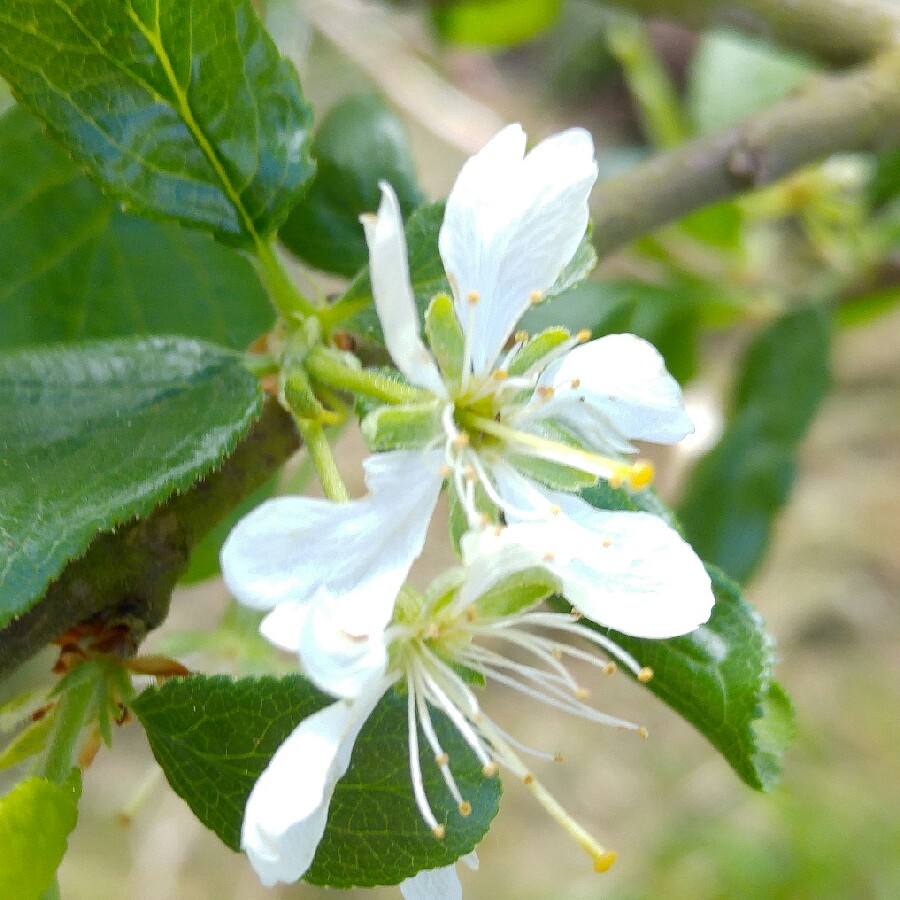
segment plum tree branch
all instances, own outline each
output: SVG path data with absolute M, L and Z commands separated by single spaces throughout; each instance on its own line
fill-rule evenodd
M 273 401 L 267 402 L 262 415 L 220 469 L 204 478 L 182 494 L 175 495 L 148 516 L 97 536 L 84 556 L 69 564 L 38 604 L 0 633 L 0 679 L 72 627 L 95 618 L 101 625 L 127 625 L 130 648 L 136 648 L 147 632 L 161 624 L 167 614 L 172 590 L 188 566 L 191 550 L 214 525 L 280 468 L 300 443 L 292 417 Z
M 602 258 L 627 243 L 699 208 L 747 190 L 769 184 L 800 168 L 834 154 L 883 150 L 900 145 L 900 49 L 896 49 L 849 73 L 813 79 L 797 93 L 729 129 L 694 140 L 652 158 L 622 174 L 599 183 L 592 197 L 595 245 Z
M 804 52 L 827 63 L 840 66 L 859 63 L 900 44 L 900 4 L 893 0 L 596 0 L 603 5 L 626 9 L 643 15 L 668 19 L 695 29 L 719 26 L 733 28 L 761 36 L 777 44 Z

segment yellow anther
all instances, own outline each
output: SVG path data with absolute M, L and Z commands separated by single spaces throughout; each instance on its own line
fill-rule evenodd
M 571 609 L 570 616 L 573 620 L 578 621 L 583 618 L 583 614 L 576 609 Z
M 555 388 L 548 386 L 537 386 L 536 392 L 542 400 L 548 400 L 552 398 L 555 394 Z
M 529 336 L 528 332 L 523 330 L 519 330 L 514 335 L 514 341 L 518 343 L 523 343 L 528 340 Z
M 587 700 L 590 696 L 590 692 L 587 688 L 579 687 L 573 692 L 575 697 L 580 700 Z
M 653 669 L 648 667 L 644 667 L 638 672 L 637 677 L 638 681 L 645 684 L 649 682 L 653 678 L 654 674 Z
M 535 779 L 533 773 L 526 773 L 522 778 L 524 785 L 531 785 Z
M 612 546 L 612 541 L 610 538 L 606 538 L 602 541 L 602 545 L 604 548 L 608 548 Z
M 446 828 L 442 825 L 438 825 L 432 829 L 432 833 L 434 837 L 438 840 L 443 840 L 446 835 Z
M 566 763 L 566 757 L 560 752 L 554 753 L 554 762 L 562 763 Z
M 487 528 L 491 523 L 491 516 L 485 512 L 480 513 L 480 521 L 483 528 Z
M 473 482 L 477 481 L 477 475 L 476 471 L 474 467 L 470 465 L 466 467 L 463 471 L 463 475 L 468 481 Z
M 449 478 L 452 474 L 452 467 L 447 464 L 442 464 L 440 467 L 439 472 L 444 478 Z
M 543 556 L 543 560 L 546 562 L 553 562 L 555 558 L 555 554 L 549 551 L 546 551 Z
M 563 651 L 559 647 L 555 647 L 551 650 L 551 654 L 555 660 L 560 660 L 563 658 Z
M 576 389 L 581 386 L 581 381 L 579 378 L 575 378 L 571 380 L 570 385 L 572 389 Z
M 604 668 L 604 674 L 610 676 L 616 673 L 617 669 L 617 666 L 615 662 L 610 661 Z
M 591 337 L 591 331 L 588 329 L 583 329 L 578 332 L 575 337 L 577 341 L 582 343 L 588 341 Z
M 432 622 L 428 626 L 425 632 L 425 640 L 433 640 L 440 636 L 440 629 L 437 624 Z
M 448 764 L 449 760 L 449 755 L 445 752 L 444 752 L 435 756 L 435 761 L 438 766 L 442 767 Z
M 469 303 L 473 305 L 478 303 L 480 299 L 480 295 L 477 291 L 471 290 L 467 295 L 467 299 Z
M 491 375 L 492 379 L 498 381 L 502 381 L 508 378 L 509 374 L 506 370 L 494 370 Z
M 467 817 L 471 814 L 472 810 L 472 805 L 467 801 L 463 801 L 458 805 L 458 809 L 461 816 Z
M 369 641 L 369 635 L 359 635 L 348 632 L 345 630 L 341 629 L 340 632 L 342 636 L 352 643 L 360 644 Z
M 503 526 L 502 526 L 498 524 L 494 526 L 493 532 L 496 537 L 498 537 L 502 534 L 503 530 Z
M 456 449 L 461 449 L 469 445 L 471 439 L 469 434 L 466 432 L 460 432 L 453 438 L 453 444 Z
M 638 735 L 642 740 L 646 740 L 649 735 L 649 730 L 645 726 L 641 726 L 638 730 Z
M 608 480 L 609 485 L 614 489 L 618 489 L 622 487 L 623 483 L 623 478 L 620 473 L 616 472 L 611 475 Z
M 471 721 L 476 724 L 480 724 L 484 720 L 484 716 L 482 712 L 478 712 L 471 716 Z
M 552 504 L 549 508 L 551 515 L 556 516 L 560 514 L 561 510 L 561 506 L 557 504 Z
M 469 606 L 464 613 L 465 618 L 467 622 L 472 623 L 476 620 L 477 616 L 477 612 L 474 606 Z
M 492 777 L 496 775 L 498 771 L 498 765 L 492 761 L 485 764 L 482 768 L 482 774 L 486 777 Z
M 612 851 L 607 851 L 594 857 L 594 869 L 598 872 L 605 872 L 611 867 L 616 860 L 616 853 Z
M 530 303 L 535 304 L 540 303 L 544 298 L 544 291 L 535 290 L 530 293 L 529 298 Z
M 631 466 L 628 478 L 631 487 L 636 490 L 644 488 L 650 485 L 653 480 L 655 472 L 653 465 L 649 461 L 639 460 Z

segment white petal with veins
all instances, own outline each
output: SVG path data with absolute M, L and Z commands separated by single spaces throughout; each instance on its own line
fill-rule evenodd
M 399 884 L 404 900 L 462 900 L 462 890 L 456 870 L 455 864 L 442 868 L 423 870 L 413 877 Z

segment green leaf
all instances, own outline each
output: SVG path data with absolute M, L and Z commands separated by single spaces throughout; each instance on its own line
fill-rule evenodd
M 447 838 L 437 842 L 417 811 L 410 781 L 407 742 L 406 700 L 390 690 L 373 712 L 355 743 L 351 765 L 332 796 L 326 830 L 305 880 L 340 888 L 397 883 L 421 869 L 447 865 L 474 848 L 495 816 L 500 792 L 499 780 L 483 778 L 478 761 L 444 716 L 434 712 L 434 722 L 462 792 L 474 807 L 471 816 L 461 817 L 435 764 L 426 754 L 422 764 L 425 789 L 438 820 L 447 824 Z M 231 680 L 196 676 L 146 690 L 131 705 L 147 732 L 153 752 L 175 791 L 186 801 L 196 815 L 232 849 L 238 850 L 245 804 L 254 784 L 279 746 L 303 719 L 334 701 L 300 677 Z
M 690 284 L 652 285 L 644 282 L 624 280 L 609 281 L 588 279 L 554 298 L 527 311 L 521 322 L 521 327 L 532 334 L 554 325 L 562 325 L 574 334 L 586 328 L 595 339 L 607 334 L 628 332 L 638 335 L 656 346 L 662 354 L 673 377 L 683 383 L 689 380 L 695 370 L 697 333 L 701 298 Z
M 203 228 L 226 240 L 251 245 L 278 228 L 314 171 L 306 149 L 311 116 L 292 65 L 281 58 L 247 0 L 7 0 L 0 15 L 0 70 L 21 102 L 37 114 L 73 157 L 88 167 L 104 187 L 140 212 Z
M 897 200 L 900 196 L 900 148 L 895 148 L 879 155 L 876 159 L 874 169 L 867 185 L 867 198 L 872 208 L 878 210 Z
M 42 131 L 37 121 L 19 108 L 0 118 L 0 309 L 0 348 L 96 337 L 111 337 L 137 333 L 175 333 L 214 341 L 236 349 L 243 349 L 271 325 L 274 313 L 249 261 L 239 252 L 219 245 L 207 235 L 121 212 Z
M 677 513 L 687 537 L 700 555 L 743 583 L 752 575 L 764 554 L 775 517 L 787 501 L 794 480 L 796 450 L 829 386 L 830 323 L 823 312 L 813 306 L 786 314 L 759 333 L 744 356 L 728 425 L 719 443 L 694 467 Z
M 686 636 L 661 640 L 636 638 L 581 620 L 585 624 L 608 636 L 655 674 L 645 687 L 697 729 L 714 746 L 747 784 L 758 790 L 770 790 L 777 782 L 781 769 L 781 759 L 793 736 L 793 716 L 789 702 L 780 685 L 773 681 L 773 644 L 759 615 L 744 601 L 739 587 L 715 567 L 709 566 L 716 602 L 708 622 Z
M 42 752 L 46 745 L 54 725 L 54 716 L 50 711 L 48 714 L 26 726 L 0 753 L 0 770 L 10 768 Z
M 69 561 L 82 555 L 96 535 L 147 513 L 170 496 L 184 490 L 219 465 L 261 412 L 261 396 L 255 380 L 244 368 L 238 355 L 198 342 L 174 338 L 133 339 L 73 345 L 58 349 L 24 350 L 0 354 L 0 628 L 30 608 Z
M 81 790 L 80 777 L 75 769 L 66 784 L 58 785 L 39 777 L 30 778 L 20 783 L 8 794 L 0 799 L 0 897 L 22 900 L 38 900 L 51 883 L 67 848 L 68 837 L 77 822 L 78 802 Z
M 563 5 L 562 0 L 456 0 L 456 2 L 437 5 L 433 11 L 432 16 L 439 35 L 446 40 L 458 44 L 485 47 L 503 47 L 515 45 L 535 37 L 550 28 L 558 18 Z
M 688 104 L 696 129 L 701 133 L 716 131 L 740 121 L 780 100 L 814 74 L 815 69 L 803 58 L 753 38 L 730 31 L 718 30 L 706 34 L 694 54 L 689 73 Z
M 403 124 L 379 95 L 362 94 L 350 97 L 331 109 L 322 121 L 313 140 L 312 153 L 317 165 L 316 175 L 304 199 L 291 212 L 279 233 L 280 239 L 294 254 L 313 267 L 350 278 L 367 262 L 367 248 L 359 215 L 377 210 L 380 199 L 379 180 L 390 182 L 397 194 L 403 214 L 407 216 L 424 201 L 417 179 Z

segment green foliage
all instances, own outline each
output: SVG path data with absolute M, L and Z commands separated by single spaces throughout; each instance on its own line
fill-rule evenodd
M 78 339 L 144 333 L 176 333 L 242 349 L 271 325 L 272 309 L 249 262 L 241 254 L 217 244 L 209 236 L 121 212 L 41 130 L 37 121 L 20 109 L 13 109 L 0 119 L 0 286 L 0 348 Z
M 251 245 L 279 226 L 314 172 L 306 150 L 311 116 L 292 66 L 279 55 L 248 0 L 99 0 L 84 4 L 66 0 L 7 0 L 0 18 L 0 70 L 21 102 L 42 118 L 51 133 L 113 193 L 139 212 L 179 221 L 211 231 L 225 240 Z
M 68 838 L 76 823 L 81 786 L 79 773 L 74 769 L 71 777 L 61 786 L 39 777 L 32 777 L 20 783 L 8 794 L 0 799 L 0 897 L 22 900 L 38 900 L 51 883 L 66 850 Z
M 82 555 L 96 535 L 147 513 L 171 495 L 182 491 L 219 465 L 261 412 L 260 390 L 237 356 L 209 345 L 178 338 L 138 338 L 73 345 L 59 349 L 21 350 L 0 355 L 0 588 L 0 628 L 31 607 L 68 562 Z
M 704 36 L 693 57 L 689 74 L 688 104 L 696 129 L 701 133 L 712 132 L 740 121 L 779 100 L 810 77 L 816 70 L 801 57 L 755 39 L 729 31 L 713 31 Z
M 377 210 L 380 199 L 379 180 L 390 182 L 397 194 L 405 217 L 423 202 L 403 124 L 378 94 L 353 95 L 332 108 L 322 121 L 313 140 L 312 153 L 317 165 L 316 175 L 304 199 L 290 214 L 279 232 L 280 239 L 297 256 L 315 268 L 349 277 L 354 276 L 367 261 L 367 249 L 359 215 Z
M 703 558 L 717 565 L 740 581 L 745 581 L 753 574 L 766 548 L 774 519 L 788 498 L 795 475 L 797 446 L 805 433 L 829 384 L 830 322 L 824 313 L 816 307 L 807 307 L 782 316 L 759 333 L 746 352 L 741 367 L 728 424 L 719 444 L 696 465 L 677 513 L 689 540 Z
M 438 820 L 447 824 L 447 838 L 437 842 L 417 811 L 411 787 L 407 742 L 406 700 L 390 690 L 373 712 L 356 741 L 350 768 L 333 793 L 326 830 L 306 881 L 338 887 L 395 884 L 425 867 L 445 866 L 475 847 L 495 815 L 500 792 L 499 780 L 483 778 L 478 760 L 443 715 L 434 714 L 436 730 L 453 763 L 454 777 L 474 809 L 469 817 L 461 818 L 435 764 L 428 757 L 422 761 L 425 788 Z M 175 791 L 187 802 L 195 814 L 232 849 L 238 849 L 245 804 L 254 784 L 279 746 L 303 719 L 334 701 L 300 677 L 231 680 L 198 676 L 146 690 L 132 704 L 147 732 L 152 750 Z
M 686 283 L 673 286 L 660 286 L 638 281 L 605 281 L 590 279 L 582 282 L 554 299 L 529 310 L 522 319 L 521 327 L 532 333 L 561 324 L 574 333 L 587 328 L 595 339 L 607 334 L 628 332 L 633 333 L 653 343 L 665 358 L 667 367 L 676 379 L 684 383 L 693 375 L 696 361 L 696 343 L 702 299 L 696 288 Z
M 505 47 L 524 42 L 542 33 L 552 26 L 558 17 L 563 5 L 562 0 L 458 0 L 452 3 L 439 3 L 434 5 L 432 18 L 439 35 L 444 39 L 453 43 L 484 47 Z

